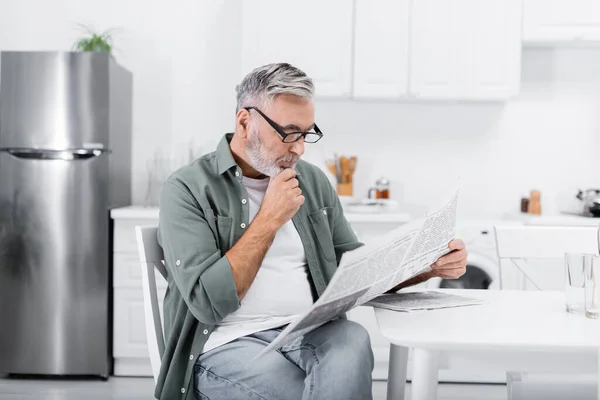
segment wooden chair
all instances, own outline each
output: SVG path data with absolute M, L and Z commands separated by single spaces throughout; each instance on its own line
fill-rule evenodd
M 157 226 L 136 226 L 136 235 L 142 272 L 142 276 L 144 307 L 147 341 L 152 371 L 155 382 L 156 383 L 160 371 L 161 361 L 165 348 L 163 332 L 163 326 L 157 292 L 155 269 L 159 272 L 164 280 L 167 276 L 167 272 L 163 262 L 164 259 L 163 252 L 157 240 Z
M 538 290 L 542 290 L 529 274 L 526 259 L 564 259 L 565 253 L 569 252 L 591 254 L 599 254 L 599 231 L 598 227 L 580 226 L 495 226 L 495 232 L 497 251 L 501 267 L 504 260 L 510 261 Z M 527 398 L 559 398 L 554 396 L 563 393 L 569 398 L 588 398 L 586 397 L 570 397 L 576 394 L 593 393 L 594 382 L 585 380 L 582 382 L 571 384 L 559 380 L 536 379 L 528 379 L 526 374 L 521 372 L 507 372 L 507 379 L 508 399 L 517 400 Z M 502 289 L 502 270 L 500 276 L 500 286 Z

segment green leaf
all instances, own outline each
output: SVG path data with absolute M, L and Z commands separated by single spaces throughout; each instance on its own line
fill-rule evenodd
M 100 34 L 95 33 L 90 31 L 86 26 L 79 25 L 88 30 L 89 36 L 81 38 L 74 44 L 73 49 L 77 51 L 88 52 L 106 52 L 110 53 L 112 49 L 112 39 L 111 35 L 110 30 L 104 32 Z

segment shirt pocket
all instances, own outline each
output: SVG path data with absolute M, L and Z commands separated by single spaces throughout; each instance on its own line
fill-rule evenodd
M 232 227 L 233 223 L 233 218 L 218 215 L 216 218 L 217 233 L 218 241 L 218 245 L 223 256 L 230 248 L 232 241 L 233 231 Z
M 331 262 L 336 260 L 335 250 L 333 240 L 331 227 L 329 218 L 333 218 L 334 209 L 331 207 L 324 207 L 309 214 L 309 220 L 315 236 L 314 237 L 323 256 L 326 260 Z

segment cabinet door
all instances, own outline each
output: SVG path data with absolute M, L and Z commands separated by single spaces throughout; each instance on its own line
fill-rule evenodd
M 134 288 L 142 290 L 142 269 L 138 253 L 115 253 L 113 255 L 113 288 Z M 166 289 L 168 285 L 166 280 L 157 272 L 155 274 L 157 290 Z
M 428 99 L 485 100 L 502 100 L 507 99 L 518 91 L 521 45 L 520 37 L 521 11 L 521 0 L 505 0 L 501 2 L 494 0 L 420 0 L 412 2 L 410 82 L 410 92 L 418 97 Z
M 470 48 L 469 55 L 472 61 L 466 66 L 467 80 L 466 94 L 468 98 L 487 100 L 508 99 L 518 94 L 520 85 L 520 80 L 522 45 L 522 2 L 518 0 L 505 0 L 501 1 L 493 0 L 468 0 L 468 8 L 472 14 L 470 19 L 473 30 L 468 34 Z
M 457 5 L 466 0 L 418 0 L 412 2 L 410 42 L 410 93 L 418 97 L 442 99 L 447 98 L 455 98 L 463 93 L 466 86 L 466 79 L 465 68 L 469 60 L 467 30 L 461 24 L 463 18 L 460 14 L 462 8 Z
M 255 68 L 271 62 L 288 62 L 306 72 L 315 82 L 316 97 L 349 97 L 351 88 L 351 70 L 353 2 L 342 0 L 306 0 L 300 3 L 274 0 L 245 0 L 242 4 L 242 77 Z
M 586 40 L 595 41 L 600 40 L 600 1 L 596 0 L 524 0 L 523 35 L 523 41 L 536 43 Z
M 409 30 L 409 0 L 356 0 L 355 11 L 355 35 L 353 96 L 358 98 L 362 97 L 371 98 L 400 98 L 406 96 L 408 91 Z
M 149 359 L 149 354 L 147 345 L 143 293 L 141 289 L 134 289 L 116 288 L 114 291 L 114 300 L 113 353 L 113 357 L 118 358 L 140 358 Z M 162 309 L 162 305 L 165 294 L 165 290 L 158 290 L 158 295 L 161 319 L 163 318 Z

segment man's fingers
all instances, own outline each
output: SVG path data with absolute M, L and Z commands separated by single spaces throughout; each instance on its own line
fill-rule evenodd
M 299 183 L 297 179 L 295 177 L 287 181 L 291 188 L 295 188 L 299 187 Z
M 442 266 L 432 266 L 432 269 L 437 272 L 438 271 L 448 271 L 458 269 L 464 270 L 466 267 L 466 263 L 462 261 L 458 262 L 445 264 Z
M 295 178 L 296 174 L 296 171 L 292 168 L 285 168 L 278 176 L 277 174 L 277 178 L 278 178 L 285 182 L 293 178 Z
M 465 248 L 465 245 L 463 241 L 459 239 L 454 239 L 449 243 L 448 248 L 451 250 L 461 250 Z
M 437 274 L 438 277 L 444 279 L 456 279 L 460 278 L 463 274 L 464 272 L 457 271 L 455 272 L 445 272 Z
M 453 263 L 458 262 L 462 260 L 466 260 L 468 255 L 467 251 L 463 249 L 461 250 L 456 250 L 442 257 L 435 262 L 433 266 L 436 267 L 441 267 L 449 263 Z

